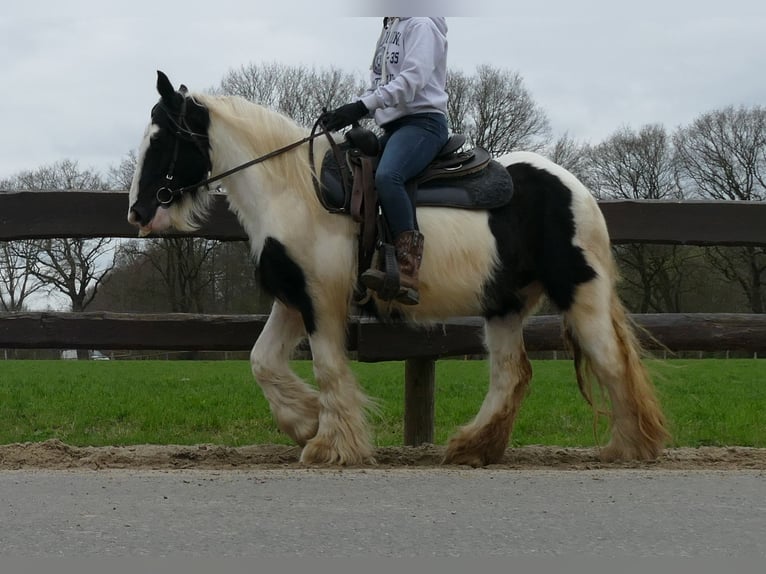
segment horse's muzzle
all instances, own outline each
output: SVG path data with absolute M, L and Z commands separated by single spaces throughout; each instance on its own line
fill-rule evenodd
M 150 222 L 153 215 L 150 210 L 136 203 L 129 209 L 128 218 L 128 222 L 133 225 L 140 226 L 145 226 Z

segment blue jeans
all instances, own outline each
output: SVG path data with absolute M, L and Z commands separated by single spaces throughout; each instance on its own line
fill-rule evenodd
M 448 140 L 448 128 L 446 116 L 439 113 L 425 113 L 406 116 L 383 126 L 384 134 L 380 140 L 383 153 L 375 174 L 375 182 L 383 213 L 394 239 L 404 231 L 416 229 L 414 207 L 413 202 L 406 192 L 405 183 L 424 170 Z

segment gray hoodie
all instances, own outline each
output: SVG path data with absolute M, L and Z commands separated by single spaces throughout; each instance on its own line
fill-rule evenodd
M 383 30 L 377 44 L 371 70 L 371 87 L 360 99 L 374 115 L 376 122 L 381 126 L 406 115 L 417 113 L 428 113 L 439 112 L 446 115 L 447 97 L 446 90 L 447 26 L 445 17 L 391 17 L 387 28 Z

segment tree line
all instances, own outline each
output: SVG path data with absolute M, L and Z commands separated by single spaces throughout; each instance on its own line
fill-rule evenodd
M 448 75 L 448 118 L 452 131 L 466 134 L 470 143 L 497 155 L 516 150 L 536 150 L 570 170 L 588 186 L 597 198 L 674 200 L 691 199 L 766 201 L 766 110 L 762 107 L 728 107 L 704 113 L 687 125 L 671 130 L 660 124 L 620 128 L 599 143 L 578 141 L 566 134 L 555 139 L 546 113 L 535 101 L 519 72 L 481 65 L 471 74 L 452 70 Z M 121 241 L 106 239 L 56 239 L 0 243 L 0 309 L 5 312 L 26 310 L 32 302 L 55 294 L 71 311 L 104 310 L 131 312 L 266 313 L 272 304 L 259 288 L 247 245 L 190 238 L 159 238 Z M 737 311 L 763 313 L 766 300 L 766 247 L 701 247 L 634 244 L 613 246 L 623 277 L 621 292 L 633 312 Z M 306 127 L 311 125 L 323 108 L 329 109 L 353 99 L 365 88 L 366 78 L 334 68 L 321 69 L 273 64 L 249 64 L 229 71 L 211 93 L 241 96 L 282 112 Z M 120 163 L 103 175 L 67 159 L 0 180 L 0 192 L 27 190 L 128 190 L 136 164 L 136 151 L 129 151 Z

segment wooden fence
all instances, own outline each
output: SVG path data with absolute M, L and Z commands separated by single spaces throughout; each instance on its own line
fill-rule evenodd
M 265 315 L 190 315 L 186 314 L 140 315 L 113 313 L 59 313 L 44 312 L 0 314 L 0 348 L 160 349 L 165 350 L 248 350 L 264 327 Z M 416 330 L 403 325 L 387 325 L 361 318 L 350 319 L 348 345 L 361 361 L 405 360 L 405 444 L 416 444 L 433 441 L 435 359 L 482 353 L 480 318 L 455 319 L 432 330 Z M 715 202 L 603 201 L 599 204 L 606 218 L 613 243 L 649 243 L 703 245 L 766 245 L 766 202 Z M 0 192 L 0 241 L 62 237 L 136 237 L 136 230 L 126 222 L 127 196 L 125 192 Z M 637 324 L 645 329 L 644 343 L 649 349 L 661 346 L 677 351 L 691 350 L 710 351 L 724 349 L 766 353 L 766 315 L 728 314 L 653 314 L 633 316 Z M 248 239 L 235 216 L 227 209 L 224 196 L 217 196 L 209 223 L 191 235 L 226 241 L 239 241 Z M 525 329 L 526 348 L 532 351 L 562 349 L 558 316 L 532 317 Z

